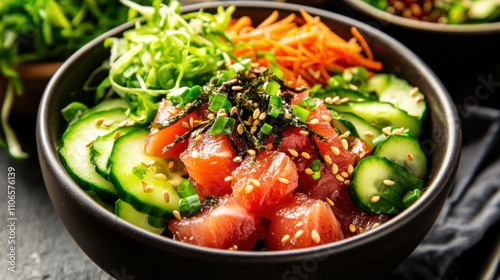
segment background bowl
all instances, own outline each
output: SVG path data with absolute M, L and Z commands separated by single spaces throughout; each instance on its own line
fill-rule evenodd
M 499 61 L 500 55 L 498 51 L 500 47 L 500 22 L 473 24 L 442 24 L 425 22 L 394 15 L 376 8 L 362 0 L 344 0 L 342 6 L 346 14 L 379 29 L 395 38 L 413 51 L 427 63 L 439 76 L 451 74 L 459 76 L 469 74 L 477 68 L 486 68 Z
M 345 37 L 350 37 L 350 27 L 355 26 L 365 35 L 377 59 L 384 63 L 383 71 L 393 73 L 407 80 L 426 94 L 430 111 L 429 118 L 422 144 L 429 156 L 430 172 L 427 189 L 422 198 L 409 208 L 382 226 L 360 235 L 337 242 L 308 249 L 278 252 L 244 252 L 209 249 L 182 243 L 144 231 L 120 219 L 92 200 L 70 177 L 61 163 L 57 151 L 65 125 L 59 110 L 74 100 L 91 104 L 93 95 L 83 92 L 82 87 L 89 74 L 108 58 L 109 51 L 103 47 L 103 38 L 119 35 L 132 25 L 123 25 L 94 40 L 74 54 L 61 66 L 47 86 L 40 104 L 37 122 L 37 146 L 42 173 L 51 201 L 69 233 L 85 254 L 104 270 L 115 278 L 154 279 L 164 278 L 175 279 L 193 279 L 202 277 L 209 279 L 306 279 L 360 278 L 366 275 L 372 279 L 386 275 L 408 256 L 418 245 L 434 223 L 450 190 L 459 160 L 461 132 L 455 109 L 446 91 L 434 74 L 419 58 L 398 42 L 377 30 L 352 19 L 322 10 L 284 3 L 249 1 L 211 2 L 183 7 L 184 12 L 202 9 L 213 12 L 218 5 L 237 5 L 235 16 L 249 15 L 258 23 L 276 8 L 283 17 L 302 8 L 313 15 L 317 15 L 337 33 Z

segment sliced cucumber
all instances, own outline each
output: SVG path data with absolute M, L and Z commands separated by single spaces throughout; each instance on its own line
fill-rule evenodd
M 112 183 L 98 173 L 97 172 L 94 165 L 91 161 L 90 154 L 90 146 L 97 137 L 107 134 L 117 128 L 119 123 L 127 119 L 124 109 L 111 109 L 113 110 L 98 111 L 83 116 L 71 124 L 62 136 L 62 145 L 59 151 L 60 157 L 68 172 L 77 183 L 86 191 L 91 190 L 102 199 L 105 201 L 115 201 L 117 193 Z
M 115 186 L 120 198 L 131 205 L 140 212 L 156 217 L 162 217 L 168 219 L 173 218 L 173 210 L 179 211 L 180 198 L 174 188 L 183 180 L 184 170 L 182 163 L 177 159 L 171 159 L 165 160 L 145 153 L 144 150 L 145 141 L 149 133 L 148 129 L 140 129 L 129 132 L 115 141 L 110 158 L 110 170 L 109 177 Z M 174 162 L 173 166 L 169 166 L 170 161 Z
M 412 86 L 405 80 L 399 78 L 391 74 L 376 74 L 368 80 L 368 88 L 376 93 L 379 99 L 379 101 L 392 103 L 398 108 L 407 112 L 411 116 L 413 116 L 420 120 L 426 118 L 427 108 L 424 96 L 418 89 Z
M 352 113 L 343 113 L 344 118 L 348 120 L 355 128 L 359 137 L 365 142 L 373 149 L 376 145 L 373 140 L 380 136 L 382 134 L 381 129 L 370 124 L 362 118 Z
M 396 214 L 406 209 L 408 205 L 408 201 L 414 201 L 407 198 L 415 196 L 414 190 L 422 190 L 424 185 L 423 181 L 414 176 L 401 166 L 383 157 L 375 156 L 370 156 L 360 161 L 354 170 L 352 180 L 349 186 L 349 193 L 354 204 L 362 210 L 368 213 Z
M 124 135 L 130 131 L 136 128 L 135 126 L 123 126 L 119 127 L 107 134 L 102 136 L 98 136 L 93 143 L 90 149 L 91 160 L 95 166 L 96 170 L 99 174 L 105 178 L 108 178 L 109 172 L 109 159 L 115 140 L 119 137 Z
M 118 198 L 115 205 L 115 214 L 119 217 L 141 228 L 154 233 L 160 234 L 164 231 L 166 227 L 166 223 L 165 219 L 161 218 L 152 217 L 147 214 L 137 211 L 133 206 L 126 202 Z
M 417 118 L 409 116 L 406 112 L 394 106 L 393 104 L 386 102 L 365 101 L 363 102 L 349 102 L 341 104 L 332 104 L 324 103 L 327 107 L 342 113 L 353 113 L 364 119 L 370 124 L 379 128 L 383 128 L 389 126 L 396 126 L 408 128 L 414 137 L 418 138 L 422 131 L 421 123 Z
M 333 127 L 339 130 L 341 134 L 345 133 L 345 132 L 349 131 L 351 135 L 355 137 L 359 137 L 358 133 L 353 123 L 346 118 L 344 116 L 333 110 L 330 110 L 330 114 L 332 118 L 332 123 Z
M 425 180 L 428 172 L 427 167 L 427 158 L 418 141 L 411 137 L 399 135 L 389 135 L 386 139 L 381 142 L 376 149 L 373 154 L 377 156 L 384 157 L 404 167 L 413 175 L 421 180 Z

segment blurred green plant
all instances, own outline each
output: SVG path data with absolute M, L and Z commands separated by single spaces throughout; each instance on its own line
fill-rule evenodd
M 24 94 L 24 86 L 17 68 L 20 65 L 29 63 L 55 61 L 62 61 L 89 41 L 108 30 L 137 16 L 136 12 L 130 9 L 118 0 L 0 0 L 0 76 L 5 77 L 7 85 L 0 85 L 0 90 L 5 90 L 1 111 L 1 125 L 4 138 L 0 138 L 0 146 L 11 156 L 15 158 L 25 158 L 29 155 L 23 151 L 15 133 L 8 120 L 15 97 Z M 153 0 L 133 0 L 141 4 L 151 4 Z

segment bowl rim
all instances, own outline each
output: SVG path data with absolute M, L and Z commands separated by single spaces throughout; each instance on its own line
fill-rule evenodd
M 388 24 L 395 24 L 401 27 L 423 31 L 438 33 L 442 33 L 450 35 L 466 35 L 481 34 L 500 33 L 500 22 L 469 24 L 443 24 L 421 21 L 407 18 L 391 14 L 385 11 L 379 9 L 362 0 L 342 0 L 347 4 L 353 8 L 365 14 L 374 18 L 385 26 Z
M 436 172 L 435 178 L 427 183 L 428 189 L 419 200 L 407 209 L 380 226 L 364 233 L 335 242 L 309 248 L 280 251 L 233 251 L 209 248 L 180 242 L 145 230 L 135 226 L 119 218 L 92 199 L 70 176 L 66 171 L 58 155 L 56 144 L 58 139 L 52 139 L 50 120 L 51 105 L 58 81 L 65 71 L 69 71 L 77 58 L 98 45 L 106 38 L 119 33 L 131 27 L 133 23 L 125 23 L 99 36 L 78 50 L 61 65 L 49 82 L 43 94 L 38 111 L 36 132 L 38 152 L 41 164 L 48 163 L 48 167 L 53 176 L 58 178 L 67 192 L 79 203 L 80 207 L 85 207 L 89 213 L 97 218 L 102 219 L 120 231 L 134 239 L 140 239 L 144 242 L 151 242 L 151 244 L 168 251 L 174 250 L 179 254 L 199 259 L 205 254 L 215 259 L 227 260 L 228 255 L 232 261 L 267 262 L 271 260 L 276 261 L 301 260 L 312 253 L 319 257 L 348 250 L 358 245 L 373 242 L 379 237 L 393 232 L 398 229 L 396 225 L 408 223 L 410 217 L 418 216 L 432 201 L 431 197 L 442 191 L 445 182 L 452 181 L 457 167 L 461 144 L 461 132 L 460 125 L 457 121 L 458 115 L 454 106 L 444 106 L 444 113 L 448 127 L 455 129 L 450 131 L 449 140 L 445 149 L 443 162 L 447 162 L 451 165 L 442 165 Z M 384 44 L 393 44 L 401 51 L 404 56 L 414 60 L 414 66 L 423 72 L 423 78 L 429 82 L 431 87 L 437 89 L 436 97 L 441 104 L 453 104 L 447 90 L 428 66 L 410 50 L 390 36 L 375 28 L 357 20 L 337 13 L 303 5 L 280 2 L 256 1 L 226 1 L 222 2 L 206 2 L 182 6 L 182 12 L 204 9 L 211 9 L 222 6 L 236 5 L 239 9 L 257 7 L 298 12 L 301 8 L 311 14 L 334 21 L 339 21 L 352 26 L 360 26 L 366 31 L 384 41 Z

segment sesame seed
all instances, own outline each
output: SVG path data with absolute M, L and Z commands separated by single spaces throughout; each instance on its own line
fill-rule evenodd
M 414 158 L 412 154 L 411 153 L 407 153 L 407 157 L 409 161 L 413 161 Z
M 287 184 L 289 184 L 289 180 L 285 178 L 281 177 L 279 177 L 278 180 L 279 181 L 282 183 Z
M 241 86 L 232 86 L 231 90 L 232 89 L 234 91 L 239 91 L 243 89 L 243 87 Z
M 237 111 L 237 107 L 235 106 L 231 108 L 230 112 L 230 116 L 233 116 Z
M 173 212 L 173 216 L 178 220 L 180 220 L 178 221 L 182 220 L 182 217 L 179 211 L 178 210 L 174 210 Z
M 286 234 L 282 237 L 281 242 L 284 243 L 285 243 L 291 239 L 291 236 L 288 234 Z
M 289 113 L 285 113 L 284 116 L 285 119 L 289 119 L 293 116 Z
M 255 150 L 250 149 L 247 151 L 250 156 L 255 156 L 256 154 Z
M 239 135 L 243 134 L 244 130 L 243 125 L 242 124 L 238 124 L 237 129 L 238 134 L 241 134 Z
M 105 127 L 110 127 L 113 123 L 113 121 L 109 120 L 102 122 L 102 125 Z
M 315 173 L 311 168 L 307 168 L 303 171 L 308 175 L 313 175 Z
M 263 90 L 266 91 L 268 87 L 269 83 L 268 81 L 265 81 L 263 85 Z
M 252 118 L 253 116 L 253 119 L 257 120 L 259 118 L 260 114 L 260 109 L 257 108 L 253 113 Z
M 315 230 L 313 229 L 311 232 L 311 239 L 312 239 L 314 243 L 319 244 L 321 240 L 319 233 Z
M 359 227 L 358 230 L 359 233 L 364 233 L 365 231 L 365 229 L 361 227 Z
M 149 193 L 153 191 L 153 187 L 152 187 L 148 185 L 147 184 L 145 181 L 141 180 L 140 183 L 142 188 L 145 193 Z
M 220 118 L 227 117 L 227 113 L 225 112 L 218 112 L 217 115 L 217 117 L 222 117 Z M 222 108 L 221 110 L 223 110 Z
M 232 181 L 234 177 L 232 176 L 228 176 L 224 178 L 224 180 L 225 182 Z
M 349 131 L 347 131 L 338 137 L 341 139 L 347 138 L 350 134 L 352 132 Z
M 334 163 L 333 162 L 331 169 L 333 175 L 334 173 L 334 175 L 338 173 L 339 169 L 338 165 Z
M 215 115 L 213 113 L 209 113 L 207 116 L 208 119 L 211 120 L 215 118 Z
M 114 141 L 115 140 L 117 139 L 121 136 L 121 132 L 120 131 L 116 131 L 113 136 Z
M 354 170 L 354 168 L 352 164 L 349 164 L 348 167 L 347 172 L 350 174 L 352 174 Z
M 157 173 L 156 175 L 155 173 L 155 178 L 156 178 L 162 181 L 167 181 L 167 179 L 168 179 L 166 175 L 162 173 Z
M 86 145 L 86 147 L 89 147 L 93 145 L 94 141 L 95 140 L 93 140 L 89 141 Z
M 335 204 L 334 203 L 330 198 L 326 197 L 325 199 L 329 205 L 333 207 Z
M 411 97 L 412 95 L 413 97 L 419 92 L 419 88 L 417 87 L 415 87 L 411 89 L 409 93 Z
M 325 102 L 329 104 L 332 104 L 333 102 L 332 98 L 331 97 L 327 97 L 326 99 L 325 97 Z
M 258 126 L 260 124 L 260 120 L 259 119 L 255 119 L 252 124 L 252 126 Z
M 339 148 L 335 147 L 336 146 L 332 146 L 331 149 L 332 153 L 337 156 L 341 153 L 340 152 Z
M 321 119 L 326 122 L 330 122 L 331 120 L 331 118 L 327 115 L 323 115 L 322 114 Z
M 343 171 L 340 173 L 342 177 L 347 178 L 349 177 L 349 174 L 347 172 Z
M 170 161 L 168 164 L 168 169 L 172 169 L 175 165 L 175 162 L 174 161 Z
M 132 126 L 136 124 L 136 122 L 134 120 L 128 119 L 126 121 L 126 126 Z
M 353 233 L 356 231 L 356 228 L 354 224 L 350 224 L 349 227 L 349 231 Z
M 298 157 L 299 155 L 297 151 L 293 149 L 289 148 L 291 149 L 288 149 L 288 151 L 292 157 Z
M 378 223 L 374 223 L 371 228 L 372 229 L 379 227 L 381 225 Z
M 267 117 L 267 114 L 264 112 L 260 114 L 258 118 L 258 119 L 262 121 L 263 120 Z
M 366 137 L 374 137 L 374 133 L 370 132 L 371 131 L 367 131 L 363 133 Z
M 348 87 L 353 90 L 358 90 L 358 87 L 357 86 L 353 84 L 349 84 Z
M 190 116 L 189 123 L 189 127 L 191 130 L 194 126 L 194 119 L 191 117 Z
M 370 200 L 372 203 L 375 203 L 379 201 L 380 197 L 381 196 L 376 195 L 374 196 L 372 196 Z
M 169 195 L 168 191 L 164 191 L 163 193 L 163 197 L 166 203 L 169 203 L 170 199 L 170 195 Z
M 253 191 L 253 185 L 249 185 L 245 186 L 245 190 L 244 188 L 246 194 L 247 194 Z
M 229 248 L 228 249 L 228 250 L 233 251 L 237 251 L 238 249 L 238 245 L 235 244 Z
M 233 162 L 242 162 L 242 158 L 240 156 L 236 156 L 238 157 L 233 158 Z
M 304 230 L 299 229 L 301 230 L 299 230 L 295 233 L 294 238 L 296 238 L 296 239 L 300 237 L 301 235 L 302 237 L 303 231 Z
M 256 186 L 260 186 L 260 181 L 256 179 L 252 178 L 251 177 L 250 181 L 252 185 Z
M 341 103 L 346 103 L 350 100 L 349 99 L 348 97 L 345 97 L 341 99 L 338 101 Z
M 326 153 L 323 157 L 325 162 L 329 165 L 331 165 L 333 163 L 331 157 L 327 154 Z
M 190 128 L 189 124 L 187 122 L 183 121 L 182 120 L 181 124 L 183 128 L 188 129 Z
M 254 134 L 256 132 L 257 128 L 257 126 L 252 126 L 250 130 L 250 134 Z
M 100 118 L 98 118 L 95 122 L 95 123 L 97 126 L 101 125 L 104 121 L 104 119 Z
M 345 180 L 344 183 L 344 185 L 350 185 L 351 181 L 349 180 Z
M 127 120 L 125 120 L 121 122 L 116 126 L 118 127 L 122 127 L 126 126 L 127 122 Z
M 311 119 L 309 122 L 309 124 L 314 125 L 318 124 L 319 123 L 319 119 L 315 118 Z
M 336 174 L 335 177 L 338 181 L 343 182 L 345 181 L 345 178 L 340 175 L 341 174 Z
M 311 155 L 310 154 L 306 152 L 303 152 L 302 151 L 301 156 L 306 159 L 310 159 L 311 157 Z
M 382 130 L 382 132 L 386 135 L 390 135 L 392 134 L 391 127 L 384 127 Z
M 418 103 L 422 102 L 424 99 L 424 97 L 423 96 L 419 96 L 415 98 L 415 102 Z
M 384 182 L 383 183 L 388 186 L 391 186 L 395 184 L 395 182 L 391 180 L 387 179 L 382 181 Z
M 346 150 L 348 150 L 349 146 L 348 143 L 346 139 L 342 139 L 341 141 L 342 147 Z
M 404 132 L 405 128 L 404 127 L 400 127 L 400 128 L 394 130 L 393 133 L 395 135 L 400 135 Z
M 309 132 L 305 130 L 300 130 L 299 134 L 300 132 L 300 134 L 305 136 L 309 135 Z

